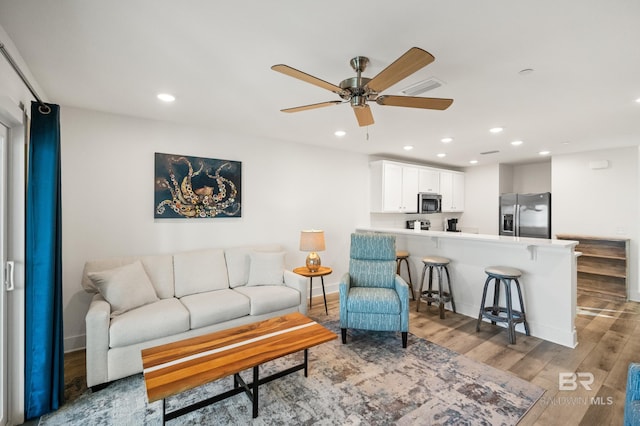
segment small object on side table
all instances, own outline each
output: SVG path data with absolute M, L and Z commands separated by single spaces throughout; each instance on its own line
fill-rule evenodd
M 294 269 L 293 268 L 293 272 L 306 277 L 310 277 L 309 304 L 310 309 L 312 305 L 312 283 L 313 277 L 321 277 L 322 288 L 324 300 L 325 310 L 326 314 L 328 314 L 326 296 L 323 277 L 332 273 L 332 269 L 330 267 L 320 266 L 317 271 L 310 271 L 306 266 L 298 267 Z

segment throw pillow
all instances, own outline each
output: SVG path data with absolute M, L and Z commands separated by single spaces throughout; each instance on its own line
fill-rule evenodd
M 109 270 L 89 273 L 88 277 L 97 288 L 101 294 L 111 306 L 111 317 L 118 315 L 138 307 L 155 302 L 159 300 L 152 284 L 147 275 L 141 262 L 139 260 L 133 263 Z
M 254 252 L 250 254 L 250 263 L 249 276 L 247 286 L 268 285 L 283 285 L 284 265 L 285 252 Z

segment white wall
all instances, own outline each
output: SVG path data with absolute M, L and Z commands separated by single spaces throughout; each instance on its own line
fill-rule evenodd
M 547 162 L 542 162 L 527 164 L 519 164 L 513 166 L 513 187 L 512 192 L 519 193 L 532 193 L 551 192 L 551 161 Z
M 340 276 L 348 270 L 349 235 L 358 226 L 369 225 L 368 172 L 368 156 L 299 144 L 271 141 L 221 133 L 210 129 L 189 127 L 77 109 L 63 106 L 61 110 L 62 159 L 63 255 L 65 350 L 84 347 L 84 319 L 91 296 L 82 289 L 80 282 L 84 262 L 89 259 L 113 256 L 165 253 L 208 247 L 230 247 L 248 244 L 279 243 L 287 250 L 286 264 L 289 268 L 304 265 L 306 254 L 298 250 L 300 230 L 313 228 L 325 230 L 327 250 L 320 253 L 324 265 L 331 266 L 335 272 L 324 279 L 329 291 L 336 289 Z M 168 219 L 154 220 L 154 152 L 242 161 L 242 218 L 225 218 L 194 220 Z
M 459 228 L 465 230 L 465 228 L 475 228 L 479 234 L 498 234 L 498 225 L 500 177 L 500 166 L 496 164 L 491 165 L 470 167 L 465 170 L 465 210 L 461 217 L 459 224 Z
M 638 147 L 594 151 L 575 154 L 553 156 L 552 161 L 552 204 L 553 234 L 577 234 L 630 239 L 630 297 L 634 300 L 640 300 L 640 288 L 638 282 L 638 240 L 640 229 L 638 225 L 639 211 L 639 189 L 638 174 L 639 156 Z M 608 159 L 609 167 L 605 169 L 590 169 L 589 162 Z

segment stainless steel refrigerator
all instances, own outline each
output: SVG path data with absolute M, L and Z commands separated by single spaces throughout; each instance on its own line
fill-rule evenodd
M 547 192 L 546 193 L 526 194 L 502 194 L 500 197 L 500 207 L 499 223 L 500 235 L 551 239 L 551 193 Z

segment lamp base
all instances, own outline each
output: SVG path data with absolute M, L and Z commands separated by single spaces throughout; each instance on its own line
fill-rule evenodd
M 321 260 L 319 256 L 316 252 L 310 252 L 306 259 L 306 265 L 310 272 L 317 272 L 319 269 L 321 265 Z

